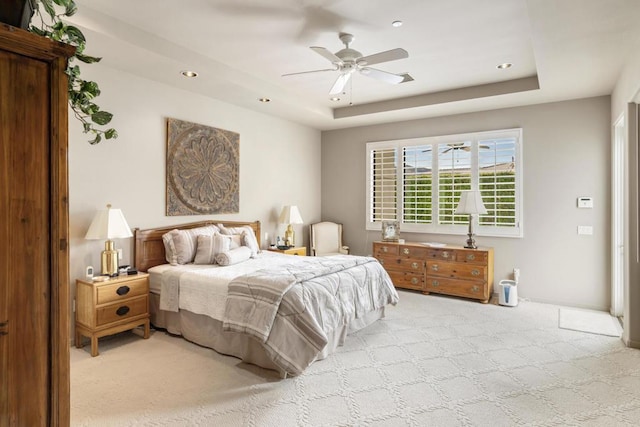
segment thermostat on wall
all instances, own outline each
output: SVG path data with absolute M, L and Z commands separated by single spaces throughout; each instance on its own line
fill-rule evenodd
M 579 208 L 593 208 L 593 198 L 591 197 L 578 197 L 577 202 L 578 209 Z

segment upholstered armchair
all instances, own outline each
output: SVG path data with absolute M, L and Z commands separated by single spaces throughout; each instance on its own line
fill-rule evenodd
M 349 247 L 342 244 L 342 224 L 331 222 L 322 222 L 310 225 L 310 236 L 311 256 L 324 256 L 344 254 L 349 254 Z

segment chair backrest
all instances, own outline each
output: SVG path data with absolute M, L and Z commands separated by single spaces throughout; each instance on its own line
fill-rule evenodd
M 342 246 L 342 224 L 331 222 L 319 222 L 321 223 L 311 224 L 310 227 L 311 254 L 315 256 L 321 256 L 325 254 L 339 253 L 340 249 Z

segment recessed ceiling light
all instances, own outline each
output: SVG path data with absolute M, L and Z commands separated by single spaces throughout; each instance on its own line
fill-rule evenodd
M 263 97 L 262 98 L 258 98 L 259 101 L 263 103 L 267 103 L 271 101 L 269 98 Z
M 198 76 L 198 73 L 194 71 L 188 70 L 184 70 L 180 72 L 182 73 L 181 74 L 186 77 L 193 78 Z
M 392 22 L 392 26 L 395 27 L 399 27 L 403 25 L 403 22 L 399 20 L 396 20 Z
M 340 101 L 340 98 L 338 97 L 331 97 L 330 100 L 333 101 Z
M 512 67 L 513 64 L 511 63 L 502 63 L 497 66 L 498 69 L 507 69 L 511 67 Z

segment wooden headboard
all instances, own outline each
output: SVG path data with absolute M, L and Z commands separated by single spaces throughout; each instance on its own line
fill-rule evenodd
M 134 229 L 134 254 L 135 266 L 138 271 L 146 271 L 150 268 L 159 265 L 167 263 L 165 255 L 165 251 L 162 236 L 169 231 L 176 229 L 188 229 L 211 225 L 222 224 L 227 227 L 238 227 L 247 225 L 251 226 L 255 233 L 259 246 L 261 241 L 260 225 L 259 221 L 248 222 L 232 221 L 208 220 L 203 221 L 151 229 L 142 230 L 138 228 Z

